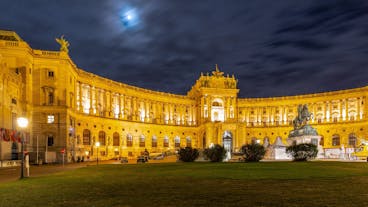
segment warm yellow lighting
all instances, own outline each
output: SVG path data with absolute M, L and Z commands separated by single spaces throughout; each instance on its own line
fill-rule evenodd
M 96 142 L 95 145 L 97 147 L 101 146 L 100 145 L 100 142 Z
M 17 122 L 19 127 L 22 128 L 26 128 L 28 125 L 28 119 L 24 117 L 19 117 L 18 119 L 17 117 Z

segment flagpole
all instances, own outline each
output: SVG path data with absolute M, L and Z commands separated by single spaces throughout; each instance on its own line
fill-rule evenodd
M 47 157 L 48 143 L 48 139 L 46 136 L 46 140 L 45 138 L 46 142 L 45 145 L 46 143 L 45 148 L 46 146 L 45 151 L 45 163 L 49 162 L 47 161 Z
M 38 144 L 39 139 L 38 141 L 38 134 L 36 137 L 36 164 L 39 164 L 39 147 L 38 149 L 39 145 L 38 147 L 39 142 Z

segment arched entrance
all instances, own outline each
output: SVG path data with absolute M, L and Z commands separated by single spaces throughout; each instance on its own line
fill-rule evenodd
M 223 145 L 226 151 L 226 156 L 225 160 L 227 161 L 227 160 L 231 159 L 232 147 L 233 137 L 231 132 L 229 131 L 225 131 L 223 135 Z

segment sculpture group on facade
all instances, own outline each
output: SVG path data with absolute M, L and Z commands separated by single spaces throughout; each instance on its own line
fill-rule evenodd
M 68 47 L 70 46 L 69 42 L 64 38 L 64 35 L 63 35 L 59 38 L 55 38 L 56 42 L 58 42 L 60 45 L 60 51 L 68 53 L 69 51 Z

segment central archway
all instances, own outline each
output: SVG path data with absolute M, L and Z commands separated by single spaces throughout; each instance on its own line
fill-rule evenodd
M 231 159 L 232 148 L 233 142 L 233 136 L 231 132 L 229 131 L 224 131 L 223 138 L 223 145 L 226 151 L 226 155 L 225 159 L 227 162 L 230 158 Z
M 211 121 L 219 121 L 224 122 L 225 118 L 224 113 L 224 105 L 222 99 L 218 98 L 217 98 L 212 101 L 211 115 Z

